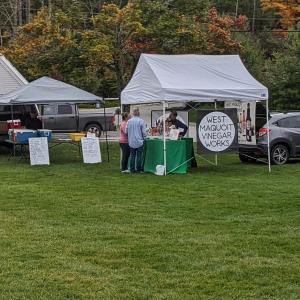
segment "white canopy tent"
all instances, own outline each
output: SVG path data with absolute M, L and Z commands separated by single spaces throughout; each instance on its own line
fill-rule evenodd
M 163 106 L 164 116 L 167 102 L 210 102 L 235 100 L 242 101 L 266 101 L 267 117 L 269 113 L 268 108 L 268 89 L 251 76 L 238 55 L 168 55 L 142 54 L 140 58 L 132 78 L 121 94 L 121 104 L 143 104 L 160 102 Z M 166 168 L 166 153 L 164 154 L 164 164 Z M 270 154 L 268 154 L 269 169 L 270 171 Z M 164 151 L 166 151 L 165 138 L 164 139 Z
M 92 103 L 99 102 L 104 103 L 103 98 L 97 96 L 66 83 L 47 77 L 42 77 L 25 85 L 20 87 L 15 90 L 0 97 L 0 105 L 21 104 L 46 104 L 58 102 L 65 103 Z
M 13 120 L 13 106 L 16 105 L 35 104 L 68 103 L 72 104 L 91 103 L 100 103 L 104 104 L 105 101 L 102 98 L 71 85 L 48 77 L 42 77 L 38 79 L 22 86 L 0 97 L 0 105 L 11 105 L 11 110 L 12 118 Z M 109 153 L 107 135 L 107 131 L 105 127 L 105 131 L 107 154 L 108 160 L 109 162 Z M 105 120 L 104 122 L 106 128 L 106 116 L 105 105 L 104 108 L 104 116 Z

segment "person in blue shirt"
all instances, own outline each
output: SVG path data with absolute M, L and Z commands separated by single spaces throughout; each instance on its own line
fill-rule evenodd
M 133 173 L 137 172 L 139 173 L 143 172 L 143 158 L 142 160 L 143 155 L 144 141 L 147 135 L 146 130 L 146 126 L 144 120 L 140 118 L 140 113 L 138 107 L 133 110 L 132 118 L 127 122 L 127 125 L 125 131 L 128 135 L 128 141 L 130 149 L 130 172 Z

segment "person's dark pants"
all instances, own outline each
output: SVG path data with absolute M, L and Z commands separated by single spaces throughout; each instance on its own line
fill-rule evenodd
M 130 154 L 130 148 L 128 144 L 126 143 L 120 143 L 120 147 L 122 152 L 121 167 L 121 170 L 124 171 L 128 169 L 128 162 Z
M 143 146 L 142 146 L 138 148 L 130 148 L 130 172 L 134 173 L 135 172 L 142 172 L 143 170 Z

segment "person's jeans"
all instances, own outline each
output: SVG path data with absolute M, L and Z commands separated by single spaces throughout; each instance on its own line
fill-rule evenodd
M 134 173 L 135 172 L 142 172 L 143 170 L 143 146 L 142 146 L 138 148 L 130 148 L 130 172 Z
M 126 143 L 120 143 L 120 147 L 122 152 L 121 169 L 123 171 L 127 170 L 128 168 L 128 162 L 130 154 L 130 148 L 128 144 Z

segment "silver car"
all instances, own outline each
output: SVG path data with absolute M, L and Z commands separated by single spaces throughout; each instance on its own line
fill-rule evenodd
M 279 165 L 285 164 L 290 158 L 296 157 L 300 157 L 300 112 L 293 112 L 289 113 L 276 114 L 272 116 L 269 122 L 269 129 L 268 129 L 266 125 L 259 130 L 258 146 L 262 151 L 266 156 L 268 152 L 268 130 L 269 130 L 270 140 L 270 151 L 271 163 Z

